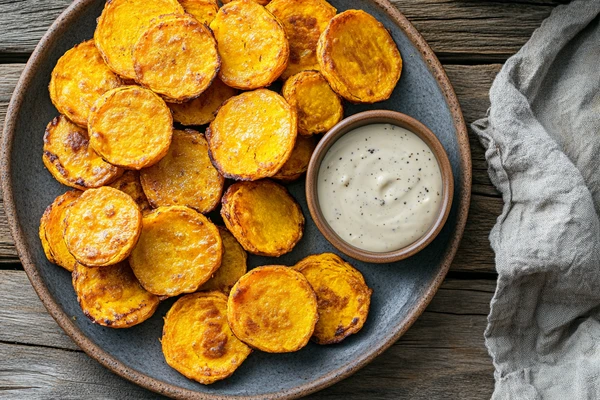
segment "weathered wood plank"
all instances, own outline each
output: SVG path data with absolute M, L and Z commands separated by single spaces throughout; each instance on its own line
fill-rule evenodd
M 444 0 L 396 0 L 392 1 L 412 22 L 442 59 L 449 61 L 470 60 L 487 60 L 502 61 L 515 52 L 525 43 L 532 33 L 549 14 L 555 5 L 564 1 L 557 0 L 527 1 L 494 1 Z M 30 53 L 46 30 L 64 8 L 70 4 L 72 0 L 0 0 L 0 12 L 3 22 L 0 26 L 0 53 Z
M 493 368 L 484 346 L 483 337 L 490 300 L 495 286 L 494 280 L 450 280 L 445 281 L 428 308 L 411 329 L 390 349 L 356 374 L 336 385 L 310 398 L 387 399 L 407 398 L 416 399 L 445 398 L 478 399 L 489 397 L 493 388 Z M 93 394 L 94 398 L 148 398 L 150 394 L 113 375 L 82 353 L 72 351 L 75 347 L 45 311 L 22 271 L 0 271 L 0 293 L 4 305 L 0 310 L 0 360 L 0 397 L 15 398 L 83 398 Z M 6 293 L 14 293 L 6 302 Z M 40 344 L 57 348 L 36 347 Z
M 483 150 L 471 131 L 470 133 L 473 162 L 473 193 L 486 196 L 474 196 L 472 201 L 471 212 L 463 241 L 451 270 L 460 271 L 493 272 L 493 253 L 489 247 L 487 236 L 501 210 L 502 202 L 489 196 L 497 196 L 497 192 L 489 180 Z M 488 91 L 495 75 L 500 68 L 500 64 L 488 65 L 468 66 L 462 65 L 449 65 L 445 67 L 455 89 L 462 106 L 467 124 L 484 115 L 489 105 Z M 0 65 L 0 124 L 3 124 L 7 104 L 18 78 L 24 66 L 20 64 Z M 8 229 L 5 215 L 0 202 L 0 262 L 13 262 L 18 261 L 13 242 Z

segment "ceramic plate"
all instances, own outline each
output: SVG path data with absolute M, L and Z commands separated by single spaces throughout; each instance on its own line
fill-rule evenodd
M 404 67 L 399 84 L 388 101 L 372 105 L 351 105 L 346 108 L 346 116 L 368 109 L 381 108 L 403 112 L 421 121 L 435 133 L 447 151 L 453 167 L 455 191 L 451 213 L 443 230 L 427 248 L 414 257 L 397 263 L 374 265 L 348 260 L 362 272 L 373 293 L 369 318 L 361 331 L 336 345 L 320 346 L 312 343 L 299 352 L 279 355 L 255 351 L 230 378 L 207 387 L 187 379 L 165 364 L 159 341 L 164 316 L 173 301 L 164 302 L 153 317 L 141 325 L 125 330 L 113 330 L 92 324 L 81 312 L 71 285 L 70 273 L 46 261 L 38 236 L 39 220 L 46 206 L 66 190 L 44 168 L 42 161 L 43 136 L 46 125 L 57 113 L 50 101 L 47 89 L 51 72 L 57 60 L 67 49 L 92 37 L 104 0 L 81 0 L 75 2 L 55 21 L 34 52 L 17 86 L 8 110 L 3 140 L 2 171 L 4 202 L 12 233 L 24 267 L 35 289 L 52 316 L 85 352 L 116 373 L 144 387 L 170 396 L 190 398 L 220 398 L 232 396 L 246 398 L 285 398 L 301 396 L 328 386 L 348 376 L 366 364 L 396 341 L 423 311 L 441 283 L 454 256 L 464 229 L 470 197 L 471 165 L 467 133 L 457 99 L 442 68 L 429 47 L 410 23 L 387 0 L 354 0 L 351 6 L 371 13 L 389 29 L 402 54 Z M 325 240 L 311 220 L 305 201 L 304 180 L 288 186 L 291 192 L 301 205 L 307 221 L 303 239 L 292 252 L 275 260 L 252 255 L 249 259 L 250 267 L 274 263 L 291 265 L 310 254 L 336 250 Z M 349 1 L 329 0 L 340 12 L 349 8 Z

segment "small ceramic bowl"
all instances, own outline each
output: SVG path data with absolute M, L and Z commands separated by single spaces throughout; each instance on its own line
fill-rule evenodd
M 385 110 L 373 110 L 356 114 L 343 120 L 335 126 L 321 139 L 312 156 L 308 168 L 306 180 L 306 196 L 309 209 L 315 224 L 328 241 L 340 251 L 351 257 L 365 262 L 378 263 L 388 263 L 398 261 L 411 256 L 422 250 L 437 236 L 447 219 L 452 203 L 454 184 L 451 166 L 446 152 L 434 133 L 423 124 L 410 116 L 398 112 Z M 325 155 L 333 144 L 345 134 L 361 126 L 382 123 L 392 124 L 406 129 L 412 132 L 422 139 L 430 148 L 434 154 L 440 167 L 442 179 L 442 200 L 436 220 L 425 234 L 408 246 L 388 252 L 374 252 L 360 249 L 343 240 L 330 226 L 325 219 L 321 211 L 317 188 L 317 182 L 320 166 Z

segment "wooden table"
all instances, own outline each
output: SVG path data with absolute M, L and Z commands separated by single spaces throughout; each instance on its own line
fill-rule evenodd
M 471 399 L 489 398 L 493 389 L 493 367 L 484 345 L 483 334 L 495 285 L 494 255 L 489 246 L 488 234 L 502 208 L 502 199 L 489 181 L 483 150 L 470 130 L 473 165 L 473 196 L 467 228 L 460 248 L 446 280 L 428 308 L 406 335 L 386 352 L 353 376 L 311 397 L 315 398 L 378 399 L 430 399 L 434 398 Z M 43 398 L 152 398 L 159 397 L 124 380 L 105 369 L 80 350 L 62 331 L 42 306 L 23 271 L 11 238 L 3 208 L 0 203 L 0 398 L 20 399 Z M 460 101 L 467 124 L 485 115 L 489 105 L 488 90 L 503 62 L 518 50 L 561 0 L 403 0 L 394 2 L 423 35 L 444 65 Z M 42 35 L 71 0 L 0 0 L 0 127 L 3 123 L 11 94 L 27 59 Z

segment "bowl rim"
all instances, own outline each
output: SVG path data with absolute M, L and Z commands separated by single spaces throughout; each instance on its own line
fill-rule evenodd
M 454 179 L 450 162 L 444 147 L 433 132 L 426 126 L 416 119 L 406 114 L 395 111 L 379 109 L 364 111 L 345 118 L 328 131 L 320 140 L 311 157 L 307 172 L 305 190 L 308 207 L 313 220 L 324 237 L 335 247 L 348 256 L 358 260 L 370 263 L 390 263 L 402 260 L 415 255 L 429 245 L 437 236 L 446 222 L 450 212 L 454 191 Z M 347 242 L 332 228 L 323 215 L 318 194 L 318 177 L 322 162 L 330 148 L 341 138 L 355 129 L 366 125 L 386 123 L 405 128 L 423 140 L 433 152 L 440 168 L 442 183 L 442 200 L 434 222 L 421 237 L 405 247 L 385 252 L 377 252 L 360 249 Z
M 387 0 L 370 0 L 374 5 L 387 14 L 406 36 L 421 55 L 444 97 L 453 119 L 458 144 L 462 178 L 464 189 L 460 194 L 454 235 L 446 250 L 439 272 L 429 286 L 425 288 L 421 298 L 407 313 L 372 350 L 319 378 L 293 388 L 259 396 L 207 394 L 169 384 L 130 368 L 89 339 L 73 322 L 57 303 L 39 273 L 20 225 L 13 195 L 11 173 L 12 150 L 18 113 L 30 83 L 36 72 L 38 64 L 47 54 L 55 38 L 63 34 L 67 24 L 76 23 L 78 17 L 88 9 L 96 0 L 76 0 L 63 11 L 43 36 L 28 61 L 15 88 L 6 113 L 0 158 L 1 182 L 5 210 L 10 230 L 23 267 L 34 289 L 49 313 L 63 330 L 85 353 L 116 374 L 140 386 L 160 394 L 175 398 L 220 400 L 231 399 L 257 400 L 266 398 L 277 399 L 288 399 L 301 397 L 326 388 L 353 374 L 386 350 L 402 336 L 429 304 L 445 277 L 462 238 L 467 219 L 471 196 L 472 174 L 471 155 L 467 129 L 456 94 L 440 62 L 422 36 L 398 9 Z

